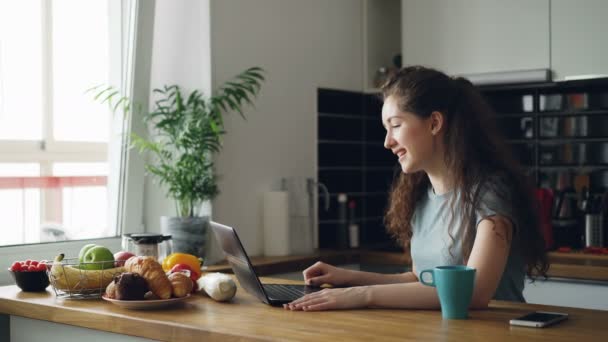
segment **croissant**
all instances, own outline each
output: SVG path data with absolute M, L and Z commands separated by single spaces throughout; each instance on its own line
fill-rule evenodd
M 114 299 L 116 299 L 116 290 L 115 283 L 113 280 L 106 288 L 105 293 L 107 298 Z
M 151 291 L 161 299 L 170 299 L 172 292 L 172 286 L 170 281 L 164 272 L 161 265 L 151 256 L 139 256 L 135 257 L 132 257 L 127 260 L 124 267 L 129 272 L 137 273 L 145 279 Z
M 191 279 L 183 273 L 177 272 L 169 275 L 168 277 L 171 282 L 172 287 L 174 296 L 179 298 L 180 297 L 184 297 L 192 291 L 193 287 L 193 283 Z

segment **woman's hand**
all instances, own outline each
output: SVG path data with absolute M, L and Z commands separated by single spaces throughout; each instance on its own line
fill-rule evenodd
M 306 295 L 288 304 L 284 304 L 284 308 L 291 310 L 315 311 L 337 309 L 349 309 L 367 307 L 368 305 L 368 287 L 362 287 L 357 287 L 334 289 L 326 289 Z
M 326 284 L 337 286 L 348 285 L 351 281 L 353 272 L 345 269 L 336 267 L 322 262 L 318 262 L 303 271 L 304 280 L 306 285 L 319 286 Z

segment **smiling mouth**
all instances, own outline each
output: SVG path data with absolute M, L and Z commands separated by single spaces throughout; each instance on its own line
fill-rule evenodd
M 401 150 L 399 150 L 395 152 L 395 156 L 396 154 L 399 160 L 400 160 L 406 155 L 406 151 L 403 149 Z

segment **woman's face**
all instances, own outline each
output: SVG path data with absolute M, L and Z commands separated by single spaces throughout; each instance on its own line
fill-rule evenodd
M 404 173 L 411 173 L 424 170 L 431 159 L 433 155 L 433 137 L 431 129 L 430 119 L 422 119 L 411 113 L 400 111 L 397 105 L 397 101 L 393 96 L 389 96 L 384 102 L 382 110 L 382 123 L 386 130 L 386 135 L 384 143 L 384 147 L 390 150 L 395 154 Z

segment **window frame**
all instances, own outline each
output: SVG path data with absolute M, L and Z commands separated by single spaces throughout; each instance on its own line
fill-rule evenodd
M 128 136 L 130 131 L 145 136 L 146 128 L 142 120 L 132 120 L 132 116 L 124 117 L 115 114 L 112 121 L 112 136 L 121 136 L 123 139 L 110 139 L 110 143 L 85 143 L 77 142 L 73 147 L 57 142 L 46 144 L 36 141 L 7 141 L 0 144 L 0 162 L 5 161 L 3 151 L 9 150 L 14 153 L 19 148 L 19 153 L 11 161 L 24 161 L 44 150 L 50 155 L 61 154 L 61 148 L 75 153 L 67 153 L 73 157 L 62 156 L 64 159 L 55 161 L 74 161 L 75 156 L 88 158 L 96 152 L 101 152 L 101 145 L 105 145 L 104 161 L 110 162 L 110 174 L 108 178 L 109 198 L 113 198 L 110 212 L 116 220 L 108 224 L 115 224 L 117 236 L 104 238 L 18 245 L 14 246 L 0 246 L 0 260 L 4 260 L 3 266 L 10 267 L 13 261 L 31 259 L 50 259 L 61 253 L 71 256 L 76 255 L 82 246 L 88 243 L 102 244 L 115 252 L 121 250 L 121 234 L 145 231 L 143 223 L 144 167 L 143 157 L 126 146 L 124 137 Z M 118 44 L 122 52 L 118 54 L 120 58 L 111 57 L 111 81 L 120 84 L 123 95 L 132 99 L 134 103 L 142 103 L 142 110 L 147 110 L 151 60 L 155 1 L 125 0 L 118 2 L 109 0 L 111 44 Z M 0 285 L 11 283 L 7 272 L 0 272 Z M 46 0 L 40 0 L 45 7 Z M 51 105 L 47 101 L 44 106 Z M 53 127 L 45 123 L 46 127 Z

